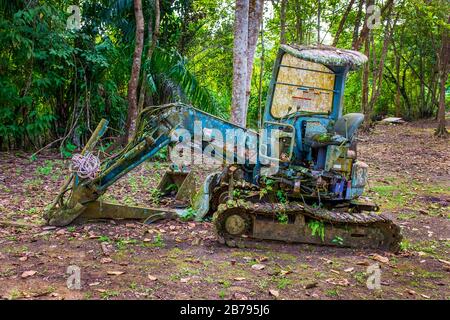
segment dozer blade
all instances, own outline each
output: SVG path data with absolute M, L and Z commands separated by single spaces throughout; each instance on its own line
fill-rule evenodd
M 245 245 L 246 238 L 277 240 L 324 245 L 358 248 L 366 248 L 379 249 L 397 252 L 402 238 L 399 227 L 384 215 L 372 213 L 354 213 L 331 211 L 323 209 L 317 209 L 298 203 L 281 204 L 244 202 L 245 201 L 229 201 L 225 204 L 221 204 L 213 219 L 220 241 L 231 246 Z M 288 218 L 281 223 L 275 215 L 282 213 Z
M 82 222 L 90 220 L 103 219 L 116 219 L 120 220 L 127 219 L 134 219 L 143 220 L 147 223 L 155 222 L 155 221 L 163 219 L 174 219 L 178 217 L 178 210 L 166 208 L 157 208 L 133 206 L 129 206 L 111 203 L 100 200 L 98 201 L 94 201 L 86 204 L 85 209 L 82 214 L 78 216 L 75 222 Z

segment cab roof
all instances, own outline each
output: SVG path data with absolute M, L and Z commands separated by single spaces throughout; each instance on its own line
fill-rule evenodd
M 368 57 L 359 52 L 345 49 L 340 49 L 330 46 L 321 45 L 315 46 L 303 46 L 293 44 L 289 45 L 281 45 L 280 49 L 300 59 L 325 65 L 332 68 L 335 67 L 348 67 L 350 71 L 359 69 L 362 65 L 368 61 Z

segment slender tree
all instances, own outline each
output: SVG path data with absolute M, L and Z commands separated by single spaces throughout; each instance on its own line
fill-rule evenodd
M 356 45 L 358 40 L 359 35 L 359 31 L 362 17 L 363 13 L 363 6 L 365 2 L 365 0 L 360 0 L 358 4 L 358 9 L 355 21 L 353 33 L 352 42 L 352 48 L 355 49 L 356 49 Z
M 154 26 L 152 16 L 148 22 L 148 37 L 149 43 L 146 55 L 146 60 L 150 63 L 155 47 L 156 47 L 160 32 L 160 4 L 159 0 L 154 0 Z M 140 112 L 143 108 L 146 95 L 146 92 L 148 89 L 147 72 L 144 70 L 141 84 L 138 105 L 138 111 Z M 151 93 L 148 97 L 151 98 Z
M 318 7 L 317 16 L 317 44 L 320 44 L 321 42 L 320 28 L 321 22 L 321 11 L 322 9 L 320 0 L 318 0 L 317 3 Z
M 134 11 L 136 23 L 135 40 L 135 49 L 134 51 L 132 69 L 130 79 L 128 86 L 128 109 L 127 120 L 125 126 L 125 134 L 123 142 L 129 141 L 134 135 L 136 128 L 136 121 L 138 109 L 137 100 L 137 89 L 139 81 L 139 77 L 141 66 L 142 55 L 144 43 L 144 19 L 142 11 L 142 4 L 141 0 L 134 0 Z
M 236 0 L 235 11 L 234 34 L 233 59 L 233 79 L 232 98 L 231 121 L 238 125 L 245 126 L 246 122 L 245 114 L 246 108 L 245 104 L 246 100 L 247 63 L 248 24 L 249 1 L 245 0 Z
M 250 96 L 251 82 L 253 70 L 254 58 L 258 37 L 260 27 L 263 13 L 264 0 L 250 0 L 249 5 L 248 35 L 247 50 L 247 68 L 246 91 L 246 109 L 245 111 L 247 114 L 249 101 Z
M 355 1 L 356 0 L 350 0 L 345 12 L 340 21 L 337 32 L 336 33 L 333 42 L 333 46 L 337 46 L 339 39 L 340 36 L 343 30 L 348 16 L 351 11 L 353 5 Z
M 383 78 L 384 66 L 387 53 L 390 42 L 391 42 L 392 36 L 396 22 L 396 19 L 391 28 L 390 23 L 391 21 L 390 14 L 392 11 L 392 7 L 388 14 L 385 28 L 383 45 L 381 55 L 377 62 L 374 55 L 373 63 L 374 67 L 373 74 L 373 85 L 371 97 L 369 102 L 365 111 L 366 117 L 366 125 L 368 128 L 371 124 L 371 121 L 374 107 L 379 98 L 381 91 Z M 372 51 L 375 52 L 375 48 L 376 47 L 372 46 Z
M 450 53 L 450 37 L 448 28 L 444 28 L 442 32 L 442 36 L 441 47 L 438 59 L 439 63 L 440 85 L 438 117 L 438 126 L 435 133 L 439 137 L 447 138 L 449 134 L 446 128 L 445 109 L 446 82 L 448 78 L 450 63 L 449 65 Z M 447 24 L 450 24 L 450 16 L 449 16 Z
M 252 0 L 248 1 L 240 0 L 236 0 L 235 14 L 234 33 L 233 62 L 233 77 L 232 100 L 231 121 L 244 127 L 246 126 L 247 114 L 247 109 L 250 92 L 250 88 L 253 65 L 254 54 L 256 46 L 260 22 L 262 17 L 263 5 L 263 0 Z
M 298 44 L 302 44 L 303 42 L 303 22 L 301 14 L 302 13 L 301 8 L 300 2 L 299 0 L 295 0 L 295 14 L 296 22 L 295 20 L 296 28 L 296 41 Z
M 286 16 L 287 0 L 281 0 L 280 11 L 280 42 L 281 44 L 285 44 L 286 42 Z

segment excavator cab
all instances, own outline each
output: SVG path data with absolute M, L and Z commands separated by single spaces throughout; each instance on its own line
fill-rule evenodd
M 325 46 L 316 46 L 312 47 L 291 45 L 282 45 L 277 56 L 269 89 L 264 116 L 264 127 L 290 128 L 288 135 L 296 138 L 288 140 L 294 142 L 290 147 L 280 142 L 279 155 L 280 162 L 284 158 L 288 159 L 291 166 L 297 165 L 317 171 L 335 172 L 345 178 L 344 185 L 331 187 L 340 192 L 337 198 L 349 200 L 358 196 L 363 192 L 364 179 L 360 179 L 358 187 L 353 190 L 350 183 L 352 172 L 367 167 L 363 164 L 356 161 L 355 138 L 355 133 L 364 120 L 364 114 L 352 113 L 342 116 L 343 110 L 343 97 L 346 77 L 350 71 L 356 70 L 367 61 L 366 57 L 358 52 Z M 366 176 L 365 173 L 358 176 Z M 284 137 L 280 137 L 283 142 Z

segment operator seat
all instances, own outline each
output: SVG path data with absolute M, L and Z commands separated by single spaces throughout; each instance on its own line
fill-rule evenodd
M 334 130 L 336 134 L 344 137 L 348 140 L 351 141 L 353 137 L 357 130 L 364 120 L 364 115 L 360 113 L 348 113 L 337 120 L 334 126 Z

